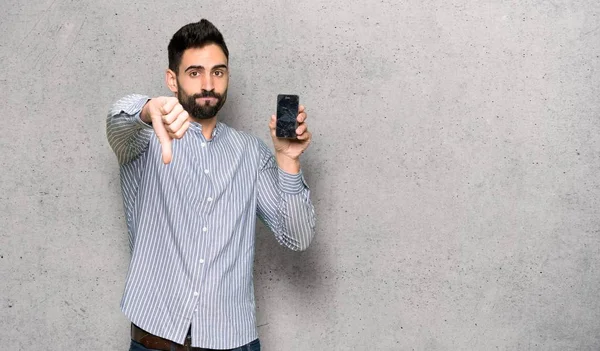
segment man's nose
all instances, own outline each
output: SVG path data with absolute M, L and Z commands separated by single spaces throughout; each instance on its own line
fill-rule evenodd
M 203 80 L 203 84 L 202 89 L 208 91 L 212 91 L 214 88 L 213 76 L 212 75 L 209 71 L 205 76 Z

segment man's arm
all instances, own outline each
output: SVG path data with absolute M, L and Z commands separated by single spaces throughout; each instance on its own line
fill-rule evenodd
M 309 245 L 313 237 L 316 218 L 313 205 L 310 200 L 310 191 L 303 177 L 300 165 L 300 156 L 307 148 L 311 141 L 311 135 L 305 122 L 307 115 L 303 106 L 299 106 L 299 112 L 297 118 L 298 126 L 296 130 L 297 140 L 276 138 L 276 117 L 272 115 L 269 126 L 275 150 L 274 157 L 264 143 L 261 143 L 261 165 L 258 177 L 258 215 L 272 230 L 280 243 L 293 250 L 305 250 Z
M 140 117 L 142 109 L 149 99 L 147 96 L 134 94 L 123 97 L 119 100 L 110 108 L 106 122 L 106 130 L 108 142 L 115 153 L 120 164 L 125 164 L 136 158 L 147 148 L 149 141 L 153 134 L 151 125 L 143 121 Z
M 182 138 L 190 124 L 189 116 L 175 97 L 159 97 L 151 99 L 144 95 L 132 94 L 117 101 L 109 111 L 106 123 L 108 140 L 117 157 L 120 164 L 125 164 L 133 160 L 146 150 L 151 137 L 155 134 L 159 138 L 162 148 L 163 160 L 165 164 L 171 162 L 171 140 Z
M 261 142 L 261 165 L 258 176 L 258 205 L 257 212 L 258 216 L 273 232 L 279 243 L 293 250 L 298 251 L 306 250 L 313 238 L 316 219 L 314 208 L 310 198 L 310 192 L 301 172 L 294 174 L 290 174 L 279 167 L 267 146 Z

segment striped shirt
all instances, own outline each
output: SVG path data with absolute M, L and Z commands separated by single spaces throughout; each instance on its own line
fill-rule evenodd
M 279 243 L 293 250 L 305 250 L 314 236 L 315 215 L 308 188 L 301 173 L 293 175 L 279 169 L 270 150 L 260 139 L 218 122 L 209 141 L 204 138 L 201 125 L 193 122 L 182 139 L 172 141 L 172 163 L 163 164 L 160 144 L 151 126 L 140 120 L 141 109 L 149 98 L 141 95 L 129 95 L 116 102 L 107 116 L 107 137 L 120 165 L 121 185 L 131 252 L 131 259 L 121 306 L 122 311 L 134 324 L 151 333 L 182 344 L 191 325 L 192 346 L 216 349 L 236 348 L 257 338 L 253 276 L 255 225 L 257 216 L 272 230 Z

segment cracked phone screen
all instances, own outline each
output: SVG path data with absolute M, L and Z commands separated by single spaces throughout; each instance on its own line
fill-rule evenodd
M 295 131 L 297 127 L 297 122 L 296 118 L 298 113 L 299 99 L 297 95 L 278 95 L 277 104 L 277 117 L 276 136 L 282 138 L 291 138 L 295 139 L 297 136 Z

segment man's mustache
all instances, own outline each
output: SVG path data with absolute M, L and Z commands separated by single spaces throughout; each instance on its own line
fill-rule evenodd
M 220 99 L 222 98 L 221 94 L 215 93 L 215 92 L 211 90 L 212 91 L 204 91 L 201 93 L 199 93 L 192 95 L 193 99 L 204 98 L 210 97 Z

